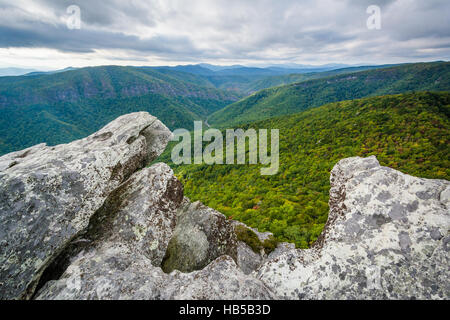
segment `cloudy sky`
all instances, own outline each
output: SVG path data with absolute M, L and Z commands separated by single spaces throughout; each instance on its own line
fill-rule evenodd
M 246 0 L 113 0 L 107 1 L 81 0 L 0 0 L 0 67 L 27 67 L 43 69 L 55 69 L 67 67 L 111 64 L 124 65 L 171 65 L 204 62 L 226 65 L 235 64 L 259 65 L 281 63 L 322 64 L 331 63 L 359 64 L 364 63 L 388 63 L 441 60 L 450 60 L 450 0 L 442 0 Z M 377 5 L 381 10 L 381 29 L 369 29 L 366 22 L 370 15 L 366 11 L 369 5 Z M 80 7 L 81 24 L 79 29 L 73 29 L 74 16 L 66 11 L 71 4 Z

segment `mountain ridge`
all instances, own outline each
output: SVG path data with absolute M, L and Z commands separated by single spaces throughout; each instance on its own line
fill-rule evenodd
M 305 81 L 262 90 L 255 93 L 214 113 L 208 117 L 208 121 L 211 125 L 220 127 L 237 125 L 269 118 L 298 112 L 327 103 L 378 95 L 393 94 L 416 91 L 450 91 L 450 62 L 436 62 L 432 63 L 407 64 L 398 66 L 338 75 Z
M 16 150 L 39 143 L 59 144 L 81 138 L 93 132 L 120 115 L 136 111 L 149 111 L 167 123 L 172 130 L 179 127 L 192 128 L 194 120 L 202 120 L 210 113 L 240 98 L 239 94 L 218 89 L 204 79 L 191 74 L 174 71 L 165 73 L 148 68 L 135 68 L 112 66 L 92 67 L 56 73 L 48 73 L 29 76 L 9 77 L 0 77 L 0 154 Z

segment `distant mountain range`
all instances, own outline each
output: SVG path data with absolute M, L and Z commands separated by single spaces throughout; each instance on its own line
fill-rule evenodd
M 257 67 L 252 67 L 240 65 L 221 66 L 203 63 L 198 64 L 171 66 L 143 67 L 141 68 L 152 68 L 159 71 L 166 70 L 184 72 L 202 76 L 208 79 L 212 85 L 225 90 L 231 90 L 239 93 L 245 95 L 267 87 L 271 86 L 273 82 L 267 82 L 268 86 L 264 86 L 266 82 L 262 81 L 271 76 L 276 77 L 280 77 L 280 80 L 274 79 L 274 85 L 286 84 L 303 80 L 310 77 L 300 77 L 299 74 L 307 74 L 322 73 L 328 71 L 354 67 L 344 64 L 328 64 L 316 66 L 291 63 L 292 64 L 279 64 Z M 47 71 L 41 71 L 32 69 L 18 68 L 0 68 L 0 76 L 18 76 L 22 75 L 31 76 L 60 73 L 62 72 L 75 70 L 78 68 L 68 67 L 63 69 Z M 357 66 L 364 68 L 378 68 L 386 66 Z M 298 77 L 291 77 L 294 73 Z
M 321 72 L 350 67 L 352 67 L 351 65 L 341 64 L 334 64 L 316 65 L 318 66 L 290 63 L 292 64 L 277 64 L 262 66 L 250 66 L 238 65 L 222 66 L 203 63 L 188 65 L 182 65 L 171 67 L 164 66 L 161 68 L 173 68 L 184 71 L 205 73 L 205 68 L 217 74 L 238 74 L 259 73 L 268 74 L 266 73 L 277 74 L 295 73 L 316 72 Z
M 383 68 L 391 65 L 349 67 L 343 64 L 329 64 L 321 66 L 299 65 L 300 64 L 275 65 L 263 67 L 251 67 L 239 65 L 225 66 L 219 66 L 201 63 L 201 64 L 151 67 L 161 72 L 165 72 L 162 70 L 178 71 L 198 75 L 203 77 L 216 87 L 221 89 L 234 91 L 243 95 L 247 95 L 256 91 L 276 85 L 287 84 L 314 78 L 318 78 L 329 75 L 343 73 L 354 72 L 360 70 L 365 70 L 375 68 Z M 334 72 L 336 73 L 324 74 L 324 72 Z
M 282 115 L 296 113 L 313 107 L 317 107 L 326 103 L 372 96 L 419 91 L 450 91 L 450 62 L 435 62 L 431 63 L 403 64 L 399 66 L 380 68 L 373 70 L 359 71 L 365 69 L 360 67 L 353 72 L 343 69 L 336 71 L 314 74 L 306 76 L 302 75 L 295 76 L 290 81 L 301 80 L 288 85 L 264 89 L 222 109 L 209 116 L 208 121 L 210 125 L 221 127 L 232 126 Z M 269 86 L 274 84 L 273 78 L 264 80 L 271 82 L 260 87 Z
M 297 64 L 279 64 L 260 67 L 250 67 L 242 65 L 237 65 L 223 66 L 204 63 L 198 63 L 200 64 L 186 65 L 181 65 L 173 67 L 165 66 L 154 68 L 164 68 L 197 74 L 211 74 L 224 71 L 222 74 L 228 74 L 236 72 L 240 74 L 247 73 L 247 71 L 252 71 L 256 73 L 260 72 L 265 74 L 270 73 L 293 73 L 316 72 L 320 72 L 343 68 L 350 67 L 350 65 L 340 64 L 327 64 L 318 66 Z M 78 69 L 73 67 L 49 71 L 45 71 L 28 68 L 6 67 L 8 68 L 0 68 L 0 76 L 9 76 L 32 75 L 47 74 L 63 72 Z M 208 72 L 208 70 L 214 72 L 212 73 Z
M 49 71 L 37 71 L 31 72 L 24 74 L 27 76 L 35 76 L 39 75 L 60 73 L 62 72 L 76 70 L 77 68 L 72 67 L 68 67 L 66 68 L 57 70 Z
M 34 69 L 20 68 L 16 68 L 12 67 L 10 68 L 0 68 L 0 77 L 5 76 L 23 76 L 21 75 L 32 76 L 46 74 L 50 74 L 63 72 L 77 69 L 73 67 L 68 67 L 63 69 L 47 71 L 42 71 Z
M 47 72 L 32 72 L 22 76 L 0 77 L 0 154 L 24 148 L 44 141 L 51 145 L 68 142 L 88 135 L 120 115 L 136 111 L 147 111 L 159 118 L 171 129 L 180 128 L 192 129 L 194 120 L 207 120 L 209 124 L 220 127 L 240 124 L 297 112 L 326 103 L 369 96 L 425 90 L 445 91 L 450 89 L 449 63 L 436 62 L 419 64 L 349 67 L 320 72 L 312 71 L 304 73 L 291 73 L 293 69 L 275 66 L 268 68 L 245 67 L 238 65 L 227 67 L 207 65 L 190 65 L 171 67 L 136 67 L 104 66 L 75 69 L 71 68 Z M 326 66 L 333 69 L 338 65 Z
M 32 69 L 18 68 L 12 67 L 8 67 L 10 68 L 0 68 L 0 76 L 18 76 L 26 74 L 31 72 L 35 72 L 38 70 Z

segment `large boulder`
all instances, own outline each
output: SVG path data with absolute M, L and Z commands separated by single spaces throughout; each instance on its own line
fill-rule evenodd
M 341 160 L 331 171 L 330 210 L 328 221 L 323 232 L 313 248 L 306 250 L 289 250 L 267 262 L 259 269 L 256 277 L 261 280 L 281 298 L 292 299 L 450 299 L 449 242 L 450 212 L 449 203 L 450 183 L 445 180 L 432 180 L 413 177 L 387 167 L 380 166 L 377 159 L 373 156 L 365 159 L 357 157 Z
M 201 202 L 196 202 L 186 206 L 179 215 L 176 227 L 172 238 L 169 243 L 162 267 L 165 272 L 170 272 L 176 269 L 180 271 L 187 272 L 201 269 L 208 265 L 210 262 L 223 255 L 227 255 L 237 260 L 237 242 L 233 224 L 222 214 L 212 209 L 205 206 Z
M 55 146 L 38 145 L 21 151 L 8 154 L 0 158 L 0 299 L 30 298 L 33 293 L 43 272 L 49 265 L 69 244 L 75 238 L 86 229 L 92 216 L 102 207 L 106 198 L 136 171 L 161 153 L 171 137 L 171 133 L 159 120 L 145 112 L 137 112 L 120 117 L 89 137 L 66 144 Z
M 134 174 L 107 198 L 104 205 L 91 220 L 86 232 L 62 253 L 47 270 L 43 277 L 45 281 L 35 297 L 37 299 L 232 299 L 268 299 L 276 297 L 260 280 L 247 276 L 241 271 L 228 253 L 232 255 L 233 233 L 226 227 L 230 224 L 223 215 L 198 203 L 191 204 L 183 195 L 181 183 L 175 178 L 171 169 L 165 164 L 159 163 Z M 187 244 L 185 255 L 177 251 L 181 271 L 186 271 L 186 262 L 194 261 L 198 264 L 188 266 L 202 270 L 186 273 L 176 270 L 167 275 L 160 266 L 164 255 L 168 251 L 169 242 L 180 241 L 180 230 L 192 231 L 192 227 L 201 229 L 207 242 L 197 250 Z M 193 232 L 183 235 L 183 239 L 191 238 L 191 242 L 195 243 L 199 233 Z M 177 213 L 182 216 L 175 225 Z M 180 224 L 187 227 L 180 228 Z

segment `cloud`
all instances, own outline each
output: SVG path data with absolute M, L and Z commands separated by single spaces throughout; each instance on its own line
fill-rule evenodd
M 7 47 L 50 48 L 71 52 L 92 52 L 96 49 L 117 49 L 124 48 L 135 51 L 159 53 L 164 54 L 190 54 L 195 53 L 195 49 L 189 39 L 184 37 L 168 36 L 155 36 L 148 38 L 143 38 L 133 35 L 129 35 L 119 32 L 110 32 L 99 30 L 90 30 L 86 29 L 74 30 L 70 30 L 64 24 L 51 25 L 40 22 L 34 22 L 29 24 L 29 28 L 22 28 L 0 25 L 0 45 Z
M 283 0 L 279 1 L 259 0 L 249 1 L 227 0 L 163 0 L 103 1 L 81 0 L 18 0 L 14 2 L 0 0 L 0 48 L 47 48 L 63 53 L 70 53 L 81 57 L 107 51 L 105 62 L 114 62 L 114 52 L 128 52 L 131 58 L 142 63 L 151 57 L 172 63 L 183 61 L 197 61 L 220 62 L 225 61 L 262 63 L 273 61 L 292 61 L 315 63 L 338 62 L 351 62 L 358 63 L 362 61 L 378 63 L 427 59 L 448 59 L 450 55 L 450 2 L 446 0 L 372 0 L 368 1 L 332 0 Z M 382 30 L 368 30 L 366 26 L 367 15 L 366 8 L 373 3 L 381 7 Z M 81 8 L 81 30 L 71 30 L 66 27 L 67 7 L 74 4 Z M 123 55 L 116 60 L 124 60 Z

